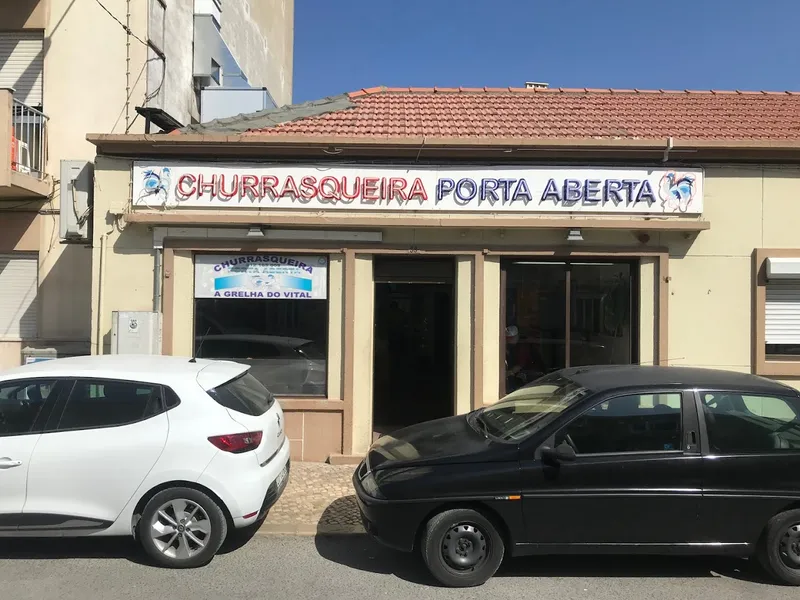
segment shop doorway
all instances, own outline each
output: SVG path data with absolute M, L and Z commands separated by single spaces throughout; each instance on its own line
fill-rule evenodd
M 501 307 L 504 329 L 501 335 L 501 367 L 500 396 L 504 395 L 547 373 L 566 367 L 595 365 L 632 364 L 638 362 L 638 322 L 639 308 L 638 263 L 629 261 L 578 260 L 556 261 L 541 261 L 526 259 L 511 259 L 503 262 L 501 272 Z
M 374 438 L 405 426 L 454 414 L 454 353 L 455 337 L 454 292 L 455 264 L 453 258 L 376 257 L 374 261 L 375 290 L 373 404 L 373 427 Z

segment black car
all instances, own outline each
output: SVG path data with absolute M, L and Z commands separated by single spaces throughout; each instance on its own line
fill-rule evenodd
M 500 402 L 471 413 L 412 426 L 378 439 L 354 474 L 353 481 L 364 526 L 379 541 L 401 551 L 419 550 L 434 577 L 447 586 L 478 586 L 494 574 L 505 555 L 600 553 L 693 554 L 757 557 L 770 574 L 788 584 L 800 585 L 800 391 L 770 380 L 735 372 L 679 367 L 576 367 L 552 373 L 506 396 Z

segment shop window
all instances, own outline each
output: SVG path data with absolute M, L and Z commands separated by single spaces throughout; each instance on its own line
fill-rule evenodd
M 757 374 L 769 376 L 787 376 L 791 377 L 800 375 L 800 250 L 766 250 L 760 249 L 756 251 L 755 262 L 756 297 L 755 304 L 756 333 L 755 338 L 755 366 L 754 370 Z
M 508 393 L 545 374 L 565 367 L 598 364 L 629 364 L 635 361 L 635 338 L 638 309 L 634 263 L 554 262 L 513 260 L 503 264 L 502 273 L 504 322 L 506 327 L 504 339 L 504 366 L 501 384 L 501 394 Z
M 250 373 L 276 396 L 325 396 L 327 392 L 327 345 L 328 329 L 327 258 L 260 254 L 250 255 L 198 255 L 195 260 L 195 357 L 234 360 L 251 366 Z

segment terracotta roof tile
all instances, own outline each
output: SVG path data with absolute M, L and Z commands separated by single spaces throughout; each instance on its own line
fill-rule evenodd
M 705 140 L 800 140 L 800 92 L 693 91 L 594 89 L 470 88 L 396 88 L 374 87 L 353 92 L 349 96 L 355 107 L 301 119 L 248 133 L 252 135 L 278 136 L 409 137 L 506 138 L 678 138 Z

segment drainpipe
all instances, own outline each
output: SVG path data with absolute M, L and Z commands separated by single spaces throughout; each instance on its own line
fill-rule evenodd
M 667 163 L 669 159 L 669 154 L 671 150 L 672 150 L 674 146 L 673 137 L 670 136 L 667 141 L 667 145 L 665 149 L 663 158 L 662 162 Z
M 158 247 L 153 249 L 155 253 L 154 270 L 154 288 L 153 311 L 158 313 L 161 312 L 162 296 L 162 264 L 163 248 Z
M 100 239 L 100 254 L 98 280 L 98 299 L 97 316 L 96 331 L 97 355 L 103 355 L 104 351 L 104 347 L 102 327 L 103 323 L 104 291 L 104 274 L 106 259 L 106 234 L 101 234 Z
M 160 313 L 162 310 L 162 289 L 163 275 L 163 251 L 164 245 L 165 229 L 157 228 L 153 228 L 153 235 L 154 261 L 154 277 L 153 312 Z

